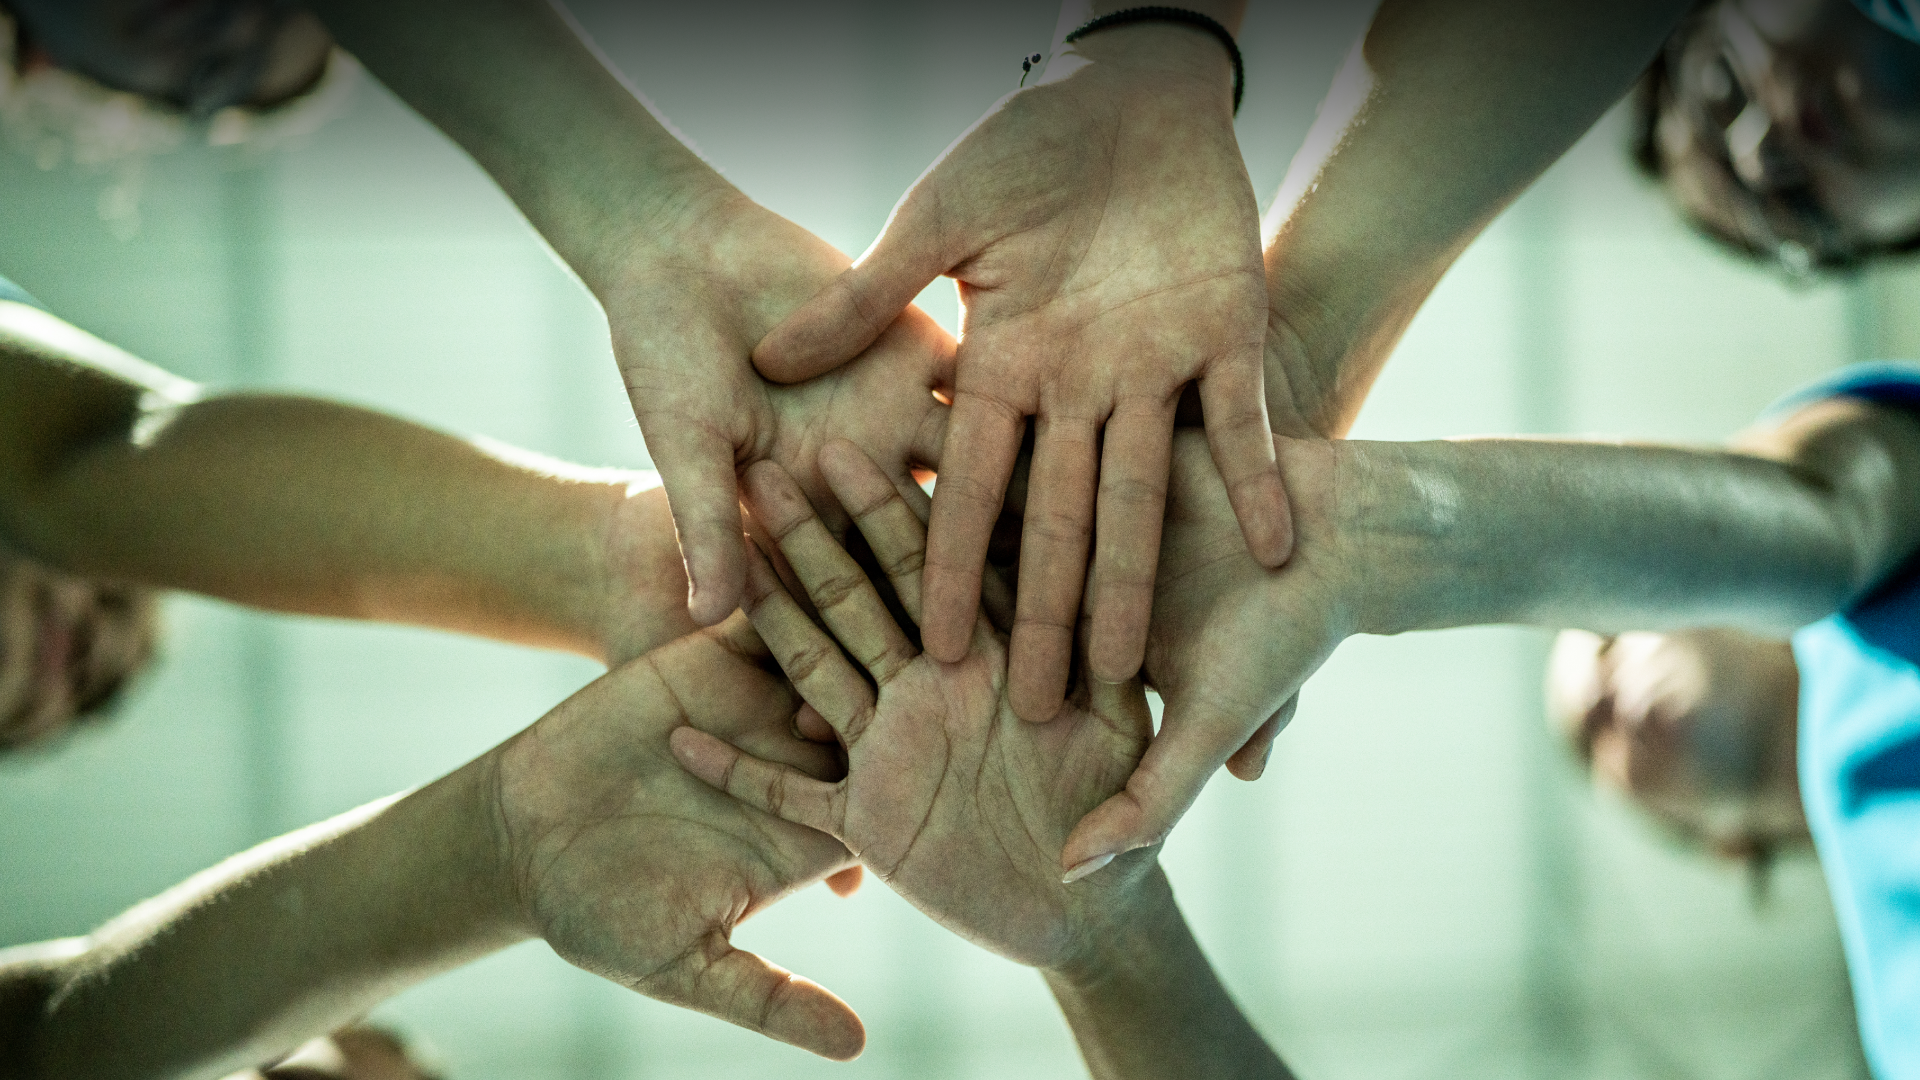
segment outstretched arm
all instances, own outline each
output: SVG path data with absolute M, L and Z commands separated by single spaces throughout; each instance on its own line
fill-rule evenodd
M 325 615 L 410 622 L 570 650 L 615 664 L 693 629 L 684 607 L 684 581 L 663 498 L 645 474 L 581 469 L 449 436 L 384 414 L 317 400 L 261 395 L 207 397 L 198 389 L 32 306 L 0 300 L 0 543 L 74 575 L 196 591 L 267 608 Z
M 691 772 L 761 809 L 838 836 L 897 892 L 949 928 L 990 949 L 1040 969 L 1063 1006 L 1090 1067 L 1103 1080 L 1170 1076 L 1286 1077 L 1286 1071 L 1222 987 L 1183 922 L 1164 874 L 1148 853 L 1137 853 L 1095 880 L 1078 882 L 1098 865 L 1060 874 L 1059 846 L 1073 820 L 1117 786 L 1135 761 L 1151 723 L 1139 684 L 1085 687 L 1047 726 L 1020 721 L 1007 701 L 1005 639 L 979 618 L 969 659 L 949 666 L 917 652 L 861 570 L 830 536 L 792 482 L 772 466 L 758 466 L 747 479 L 751 503 L 834 636 L 814 625 L 765 564 L 757 562 L 749 583 L 750 612 L 772 652 L 848 751 L 848 774 L 830 785 L 689 728 L 674 732 L 674 751 Z M 923 613 L 925 528 L 872 464 L 843 443 L 825 451 L 835 493 L 854 515 L 909 618 Z M 847 658 L 866 667 L 872 687 Z
M 858 1018 L 833 994 L 729 945 L 733 925 L 782 895 L 847 866 L 845 849 L 829 838 L 749 810 L 685 776 L 667 751 L 668 731 L 686 721 L 814 776 L 833 774 L 832 752 L 791 734 L 797 700 L 761 667 L 767 660 L 744 617 L 671 643 L 589 685 L 526 731 L 428 787 L 359 809 L 237 856 L 125 914 L 84 939 L 0 957 L 0 1075 L 10 1080 L 220 1076 L 269 1061 L 350 1019 L 408 985 L 522 939 L 542 936 L 562 957 L 651 997 L 700 1010 L 831 1057 L 854 1057 L 864 1040 Z
M 1300 549 L 1288 567 L 1269 572 L 1232 548 L 1232 516 L 1218 480 L 1191 439 L 1176 455 L 1176 497 L 1169 518 L 1148 668 L 1168 703 L 1164 724 L 1125 788 L 1082 821 L 1065 847 L 1062 866 L 1159 842 L 1214 773 L 1258 731 L 1270 739 L 1280 711 L 1346 636 L 1504 622 L 1599 629 L 1728 624 L 1777 633 L 1822 617 L 1866 593 L 1920 547 L 1920 421 L 1900 410 L 1839 397 L 1815 404 L 1723 451 L 1522 440 L 1384 443 L 1279 440 L 1279 452 L 1300 525 Z
M 1338 76 L 1267 217 L 1265 262 L 1270 310 L 1265 385 L 1275 432 L 1340 436 L 1350 427 L 1371 384 L 1420 305 L 1459 253 L 1631 86 L 1694 0 L 1624 0 L 1618 3 L 1562 3 L 1551 0 L 1386 0 Z
M 602 304 L 633 409 L 666 489 L 690 584 L 687 605 L 700 625 L 714 625 L 737 608 L 745 578 L 735 469 L 765 457 L 782 460 L 808 483 L 805 464 L 824 436 L 798 430 L 815 422 L 859 443 L 906 485 L 907 445 L 928 465 L 940 444 L 918 438 L 932 384 L 952 380 L 897 366 L 893 386 L 917 391 L 919 400 L 865 396 L 860 416 L 828 416 L 831 392 L 796 407 L 775 402 L 749 363 L 753 343 L 848 264 L 846 258 L 816 238 L 751 202 L 694 153 L 588 43 L 558 4 L 545 0 L 321 0 L 311 5 L 339 40 L 402 98 L 462 146 L 493 177 Z M 876 327 L 867 358 L 906 365 L 952 346 L 922 312 L 897 310 Z M 844 395 L 856 393 L 850 376 L 833 381 Z

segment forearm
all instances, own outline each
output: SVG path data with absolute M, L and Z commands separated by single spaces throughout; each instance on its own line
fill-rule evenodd
M 618 77 L 555 4 L 544 0 L 318 0 L 310 5 L 340 41 L 394 92 L 462 147 L 495 179 L 554 248 L 597 293 L 612 286 L 641 232 L 714 194 L 735 191 L 677 137 L 643 99 Z
M 527 937 L 499 868 L 489 756 L 411 795 L 376 803 L 244 853 L 133 909 L 89 937 L 84 951 L 60 964 L 53 992 L 27 1034 L 24 1077 L 216 1077 L 265 1062 L 349 1020 L 407 985 Z
M 606 661 L 610 634 L 637 621 L 666 623 L 657 638 L 683 631 L 684 585 L 672 564 L 650 568 L 662 579 L 632 587 L 628 567 L 610 565 L 624 548 L 618 529 L 632 526 L 633 475 L 583 472 L 571 479 L 495 455 L 472 443 L 370 411 L 313 400 L 270 397 L 234 397 L 192 403 L 138 439 L 132 427 L 84 445 L 20 494 L 6 516 L 19 546 L 48 563 L 77 574 L 195 591 L 269 609 L 419 624 L 574 651 Z M 640 526 L 666 529 L 665 517 Z
M 1349 518 L 1364 550 L 1358 609 L 1361 629 L 1383 631 L 1506 622 L 1611 630 L 1723 624 L 1778 634 L 1827 615 L 1872 588 L 1920 546 L 1920 428 L 1908 417 L 1854 403 L 1828 402 L 1795 418 L 1796 432 L 1778 454 L 1508 440 L 1407 444 L 1351 444 Z
M 1181 915 L 1163 873 L 1157 870 L 1140 887 L 1150 895 L 1139 913 L 1104 929 L 1098 957 L 1073 971 L 1046 972 L 1047 982 L 1065 1014 L 1094 1080 L 1141 1080 L 1170 1077 L 1290 1080 L 1292 1075 L 1240 1010 L 1211 967 Z
M 1300 434 L 1341 435 L 1349 428 L 1369 387 L 1421 303 L 1463 248 L 1632 85 L 1692 0 L 1638 0 L 1620 4 L 1556 3 L 1533 0 L 1386 0 L 1334 84 L 1268 215 L 1266 262 L 1274 332 L 1269 349 L 1267 387 L 1275 424 L 1296 416 Z

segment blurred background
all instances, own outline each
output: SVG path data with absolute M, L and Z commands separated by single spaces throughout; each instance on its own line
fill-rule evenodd
M 1185 909 L 1230 987 L 1303 1077 L 1864 1078 L 1837 938 L 1816 861 L 1788 856 L 1758 900 L 1744 870 L 1685 851 L 1588 786 L 1542 724 L 1543 632 L 1486 629 L 1352 640 L 1310 685 L 1263 781 L 1219 779 L 1168 844 L 1165 859 Z M 0 158 L 0 268 L 70 320 L 169 368 L 223 387 L 266 387 L 332 395 L 593 464 L 646 464 L 592 301 L 476 168 L 369 79 L 334 120 L 292 149 L 185 149 L 147 162 L 128 216 L 123 176 Z M 421 632 L 259 616 L 206 601 L 171 600 L 164 659 L 116 720 L 46 751 L 0 763 L 0 945 L 84 932 L 121 909 L 258 840 L 442 774 L 530 722 L 597 673 L 587 662 Z M 1920 355 L 1920 275 L 1897 269 L 1847 283 L 1797 284 L 1722 256 L 1688 233 L 1626 163 L 1617 112 L 1468 251 L 1415 325 L 1366 408 L 1357 436 L 1403 440 L 1475 433 L 1572 432 L 1708 442 L 1723 438 L 1785 390 L 1853 359 Z M 872 1043 L 860 1061 L 840 1066 L 624 992 L 527 944 L 400 996 L 375 1016 L 436 1048 L 452 1078 L 923 1077 L 945 1080 L 1077 1076 L 1082 1067 L 1038 977 L 951 937 L 879 886 L 845 901 L 815 888 L 747 924 L 741 943 L 843 994 L 867 1019 Z M 842 0 L 780 7 L 707 3 L 662 16 L 636 4 L 575 7 L 607 54 L 746 192 L 851 253 L 863 248 L 916 174 L 1017 79 L 1020 56 L 1046 47 L 1055 17 L 1049 5 L 909 5 Z M 1257 190 L 1270 197 L 1367 10 L 1256 2 L 1242 38 L 1250 79 L 1238 128 Z M 957 310 L 951 287 L 937 284 L 923 302 L 951 330 Z

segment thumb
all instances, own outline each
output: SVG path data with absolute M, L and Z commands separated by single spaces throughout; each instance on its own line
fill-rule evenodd
M 793 974 L 752 953 L 732 947 L 724 930 L 714 929 L 703 940 L 638 988 L 650 996 L 704 1013 L 833 1060 L 852 1060 L 863 1051 L 866 1037 L 862 1020 L 843 1000 L 818 984 Z
M 1063 849 L 1061 863 L 1069 878 L 1076 880 L 1101 868 L 1115 856 L 1161 842 L 1193 803 L 1209 779 L 1248 741 L 1256 725 L 1235 722 L 1221 713 L 1176 715 L 1170 706 L 1164 723 L 1124 788 L 1088 813 L 1073 829 Z
M 918 210 L 917 192 L 911 192 L 899 203 L 880 236 L 862 257 L 772 330 L 752 351 L 753 364 L 763 377 L 778 383 L 799 382 L 839 367 L 865 350 L 901 315 L 922 290 L 954 264 L 942 249 L 934 223 Z
M 744 589 L 745 555 L 735 464 L 735 448 L 725 436 L 700 423 L 675 426 L 649 414 L 650 425 L 643 425 L 650 455 L 660 474 L 687 572 L 689 613 L 698 625 L 709 626 L 723 622 L 738 606 Z

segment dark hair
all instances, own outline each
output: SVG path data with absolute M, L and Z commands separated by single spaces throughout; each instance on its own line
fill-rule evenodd
M 1631 123 L 1628 153 L 1640 174 L 1663 183 L 1667 180 L 1668 163 L 1659 138 L 1660 121 L 1676 103 L 1675 66 L 1693 35 L 1701 31 L 1716 3 L 1701 4 L 1676 29 L 1658 55 L 1635 84 L 1629 95 Z M 1907 256 L 1920 251 L 1920 231 L 1910 236 L 1882 243 L 1821 245 L 1818 250 L 1804 248 L 1809 264 L 1795 269 L 1840 275 L 1854 274 L 1879 260 Z M 1753 261 L 1775 267 L 1781 266 L 1781 251 L 1758 243 L 1753 237 L 1687 213 L 1687 222 L 1696 232 Z M 1796 213 L 1811 216 L 1823 215 L 1824 209 L 1810 200 L 1794 208 Z

